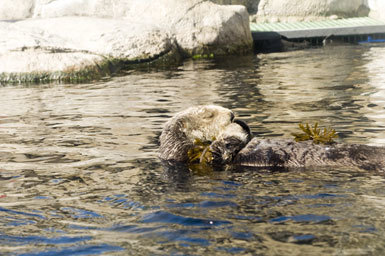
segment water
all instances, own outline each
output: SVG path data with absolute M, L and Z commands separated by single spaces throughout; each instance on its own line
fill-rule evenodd
M 262 169 L 245 169 L 190 174 L 186 172 L 168 176 L 157 157 L 158 139 L 164 123 L 176 112 L 197 104 L 217 104 L 233 109 L 239 118 L 249 123 L 256 136 L 271 137 L 291 137 L 290 133 L 297 130 L 297 123 L 319 121 L 322 126 L 332 126 L 338 131 L 342 142 L 385 145 L 385 48 L 360 46 L 337 46 L 299 51 L 213 60 L 187 61 L 180 66 L 169 70 L 132 71 L 111 79 L 90 84 L 71 85 L 63 84 L 4 86 L 0 88 L 0 255 L 7 255 L 309 255 L 383 255 L 385 250 L 385 180 L 383 174 L 345 169 L 316 168 L 274 172 Z

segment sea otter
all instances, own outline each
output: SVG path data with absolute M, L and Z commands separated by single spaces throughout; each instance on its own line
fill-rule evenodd
M 234 115 L 231 110 L 219 106 L 211 105 L 205 106 L 191 107 L 183 111 L 178 113 L 167 122 L 164 127 L 160 139 L 159 157 L 162 159 L 180 162 L 186 162 L 188 159 L 188 150 L 192 148 L 196 139 L 203 141 L 211 141 L 214 139 L 219 137 L 224 131 L 234 120 Z
M 226 108 L 210 105 L 212 106 L 192 107 L 175 115 L 171 120 L 167 122 L 160 138 L 160 159 L 181 162 L 188 162 L 188 152 L 194 145 L 194 140 L 210 141 L 209 147 L 212 157 L 210 161 L 214 165 L 231 165 L 265 167 L 319 167 L 323 166 L 336 167 L 353 167 L 366 170 L 385 171 L 385 148 L 365 145 L 336 143 L 329 145 L 315 144 L 311 141 L 298 142 L 288 139 L 264 139 L 253 137 L 247 124 L 234 118 L 233 112 Z

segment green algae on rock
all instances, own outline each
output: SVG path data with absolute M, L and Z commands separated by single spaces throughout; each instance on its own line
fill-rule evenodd
M 210 59 L 214 58 L 214 54 L 212 53 L 208 54 L 196 54 L 192 56 L 192 59 L 196 60 L 201 59 Z

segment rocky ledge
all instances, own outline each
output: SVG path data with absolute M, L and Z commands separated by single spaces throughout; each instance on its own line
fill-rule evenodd
M 76 82 L 97 79 L 111 74 L 127 66 L 140 64 L 167 65 L 186 57 L 206 54 L 213 56 L 244 53 L 252 50 L 252 40 L 249 25 L 249 18 L 245 6 L 221 6 L 207 1 L 191 0 L 28 0 L 3 0 L 0 9 L 0 77 L 0 83 L 45 82 L 54 80 Z

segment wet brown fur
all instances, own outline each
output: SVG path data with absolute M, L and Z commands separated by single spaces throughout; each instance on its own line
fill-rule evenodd
M 164 160 L 170 160 L 182 162 L 188 160 L 187 151 L 193 147 L 193 143 L 197 138 L 201 141 L 210 141 L 214 138 L 218 138 L 222 133 L 232 122 L 234 118 L 234 115 L 231 110 L 222 107 L 212 105 L 191 107 L 183 111 L 178 113 L 166 123 L 160 137 L 159 157 Z
M 310 141 L 300 142 L 296 142 L 292 140 L 263 139 L 253 138 L 236 156 L 232 164 L 246 166 L 269 167 L 315 167 L 319 166 L 342 167 L 356 167 L 361 169 L 370 170 L 383 171 L 385 166 L 385 148 L 358 144 L 347 144 L 337 143 L 330 145 L 325 145 L 315 144 Z
M 230 110 L 214 106 L 191 108 L 176 115 L 166 124 L 160 138 L 160 158 L 164 160 L 174 160 L 180 162 L 188 161 L 187 152 L 193 145 L 194 137 L 203 140 L 210 140 L 210 135 L 218 138 L 209 146 L 213 156 L 213 164 L 221 165 L 232 164 L 244 166 L 267 167 L 315 167 L 319 166 L 342 167 L 354 167 L 366 170 L 377 171 L 385 171 L 385 148 L 365 145 L 336 143 L 331 145 L 325 145 L 315 144 L 311 141 L 299 142 L 286 139 L 266 139 L 252 138 L 249 127 L 241 121 L 233 121 L 234 116 Z

